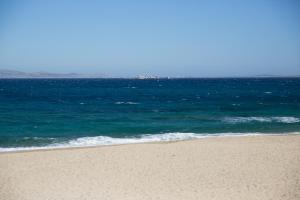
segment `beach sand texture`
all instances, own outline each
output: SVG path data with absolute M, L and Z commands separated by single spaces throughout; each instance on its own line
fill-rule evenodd
M 300 135 L 287 135 L 285 136 L 256 136 L 234 137 L 218 137 L 187 141 L 165 143 L 133 144 L 114 146 L 106 146 L 87 148 L 81 148 L 5 153 L 0 153 L 0 200 L 44 200 L 48 199 L 63 200 L 92 200 L 96 199 L 125 200 L 161 199 L 166 200 L 202 200 L 218 199 L 223 200 L 264 200 L 291 199 L 300 200 Z

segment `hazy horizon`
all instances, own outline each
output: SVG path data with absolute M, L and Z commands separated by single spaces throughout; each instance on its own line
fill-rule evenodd
M 59 75 L 58 78 L 60 78 L 64 77 L 68 78 L 68 75 L 73 75 L 73 77 L 77 75 L 82 78 L 130 78 L 128 79 L 141 77 L 148 78 L 155 78 L 153 77 L 162 78 L 256 78 L 273 77 L 277 78 L 294 77 L 300 77 L 300 74 L 286 75 L 266 74 L 261 74 L 251 75 L 247 76 L 247 75 L 243 76 L 239 75 L 235 76 L 234 75 L 230 76 L 203 76 L 196 75 L 184 76 L 180 75 L 174 76 L 151 74 L 148 73 L 131 75 L 125 76 L 116 76 L 110 75 L 103 73 L 96 73 L 98 72 L 90 73 L 85 73 L 67 72 L 63 72 L 39 71 L 28 71 L 12 70 L 8 69 L 0 68 L 0 80 L 1 78 L 1 73 L 6 71 L 17 72 L 25 73 L 29 75 L 36 75 L 36 79 L 37 78 L 39 77 L 37 76 L 39 73 L 43 73 L 51 75 L 55 75 L 55 74 Z
M 131 1 L 69 1 L 53 1 L 49 2 L 32 0 L 22 1 L 13 0 L 9 1 L 0 1 L 0 69 L 16 70 L 26 72 L 74 73 L 89 74 L 98 73 L 113 77 L 132 77 L 138 75 L 150 75 L 180 77 L 238 77 L 267 75 L 276 76 L 300 76 L 300 3 L 294 0 L 282 1 L 271 0 L 263 1 L 212 1 L 153 1 L 149 2 Z

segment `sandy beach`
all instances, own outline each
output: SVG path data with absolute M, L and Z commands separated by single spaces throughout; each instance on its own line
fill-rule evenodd
M 59 199 L 73 200 L 114 199 L 118 200 L 162 199 L 168 200 L 173 199 L 206 199 L 238 200 L 257 199 L 261 200 L 268 199 L 300 199 L 300 135 L 289 135 L 285 136 L 256 136 L 234 137 L 220 137 L 195 140 L 165 143 L 132 144 L 115 146 L 105 146 L 85 148 L 62 149 L 4 153 L 0 153 L 0 200 L 26 200 Z

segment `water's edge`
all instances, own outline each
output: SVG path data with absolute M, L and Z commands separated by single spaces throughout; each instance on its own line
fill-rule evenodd
M 105 146 L 109 146 L 129 144 L 155 143 L 171 142 L 191 140 L 208 138 L 221 137 L 243 137 L 248 136 L 246 137 L 253 136 L 277 136 L 296 135 L 300 135 L 300 132 L 275 133 L 268 133 L 254 132 L 252 133 L 224 133 L 208 134 L 186 133 L 169 133 L 149 135 L 142 135 L 141 137 L 129 138 L 115 138 L 104 136 L 87 137 L 83 137 L 71 140 L 67 142 L 58 143 L 50 144 L 52 145 L 40 146 L 22 147 L 18 147 L 0 148 L 0 153 L 11 152 L 19 152 L 41 150 L 63 149 L 76 148 L 92 147 Z

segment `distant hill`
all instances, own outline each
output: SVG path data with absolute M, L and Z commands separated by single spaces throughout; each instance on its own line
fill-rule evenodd
M 61 74 L 57 73 L 39 72 L 28 73 L 19 71 L 12 70 L 0 69 L 0 79 L 9 78 L 101 78 L 105 77 L 104 75 L 100 74 L 85 74 L 69 73 Z

